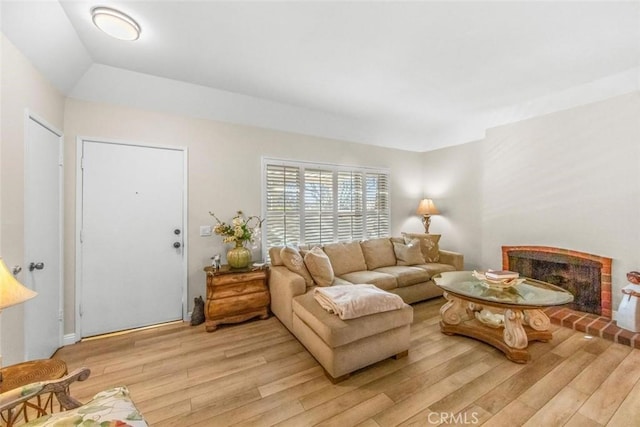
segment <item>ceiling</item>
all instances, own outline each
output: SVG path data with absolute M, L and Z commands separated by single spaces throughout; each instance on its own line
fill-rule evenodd
M 640 89 L 640 1 L 501 2 L 456 2 L 198 1 L 1 1 L 2 31 L 66 96 L 101 102 L 109 102 L 383 146 L 416 151 L 424 151 L 483 138 L 486 128 Z M 97 5 L 114 7 L 132 16 L 143 27 L 140 39 L 132 43 L 111 39 L 93 26 L 88 10 Z

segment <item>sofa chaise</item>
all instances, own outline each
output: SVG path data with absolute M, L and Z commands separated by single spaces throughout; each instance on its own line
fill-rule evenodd
M 322 247 L 309 248 L 273 247 L 269 249 L 271 268 L 269 283 L 271 298 L 271 310 L 320 363 L 331 380 L 338 381 L 347 377 L 351 372 L 392 356 L 399 357 L 408 353 L 410 325 L 413 319 L 413 310 L 410 304 L 442 295 L 442 291 L 432 282 L 431 277 L 441 272 L 463 270 L 463 254 L 442 250 L 438 246 L 440 235 L 406 234 L 402 237 L 380 238 L 357 242 L 328 244 Z M 326 311 L 314 300 L 313 291 L 316 286 L 350 285 L 351 284 L 372 284 L 379 288 L 400 296 L 405 303 L 404 308 L 346 320 Z

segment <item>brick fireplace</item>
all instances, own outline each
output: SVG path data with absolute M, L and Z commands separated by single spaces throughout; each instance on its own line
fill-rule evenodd
M 553 323 L 595 336 L 640 349 L 640 334 L 619 328 L 612 319 L 611 278 L 611 258 L 566 249 L 538 246 L 502 246 L 502 269 L 517 271 L 524 275 L 534 273 L 532 278 L 545 281 L 552 281 L 566 282 L 571 281 L 570 274 L 578 272 L 578 280 L 574 281 L 573 286 L 578 283 L 586 286 L 587 278 L 592 278 L 591 270 L 599 269 L 599 284 L 598 297 L 600 307 L 598 313 L 593 313 L 566 307 L 549 307 L 545 311 Z M 538 261 L 550 263 L 549 268 L 533 268 Z M 552 278 L 534 277 L 541 269 L 543 274 L 551 272 Z M 527 272 L 515 270 L 515 265 L 526 268 Z M 521 260 L 529 257 L 535 261 L 529 264 Z M 576 289 L 569 289 L 573 294 Z
M 503 269 L 516 271 L 527 277 L 544 281 L 561 287 L 574 294 L 575 300 L 571 308 L 580 311 L 599 315 L 610 319 L 612 314 L 611 297 L 611 258 L 565 249 L 541 246 L 502 246 L 502 257 Z

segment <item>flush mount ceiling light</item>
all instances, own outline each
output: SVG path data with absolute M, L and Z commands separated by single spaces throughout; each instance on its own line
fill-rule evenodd
M 133 19 L 127 15 L 115 9 L 104 7 L 96 7 L 91 10 L 93 23 L 101 30 L 105 33 L 115 38 L 122 40 L 133 41 L 139 38 L 141 31 L 139 24 Z

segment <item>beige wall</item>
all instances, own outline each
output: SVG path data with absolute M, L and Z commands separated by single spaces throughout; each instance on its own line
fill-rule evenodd
M 620 289 L 627 284 L 626 272 L 640 268 L 640 150 L 640 92 L 543 116 L 489 130 L 483 141 L 425 153 L 425 185 L 432 187 L 435 199 L 439 184 L 448 187 L 442 204 L 449 211 L 442 216 L 456 218 L 443 240 L 449 233 L 461 236 L 460 247 L 469 268 L 501 267 L 501 245 L 542 245 L 566 248 L 613 258 L 613 309 L 617 310 L 621 297 Z
M 210 262 L 210 258 L 214 253 L 226 252 L 219 236 L 199 237 L 199 226 L 212 224 L 213 220 L 207 212 L 214 211 L 222 219 L 230 219 L 238 209 L 258 216 L 261 212 L 261 160 L 262 156 L 298 160 L 389 168 L 391 175 L 392 232 L 419 230 L 421 225 L 414 212 L 421 194 L 421 157 L 415 153 L 237 125 L 140 110 L 111 105 L 91 103 L 67 98 L 65 112 L 65 161 L 66 165 L 65 198 L 65 333 L 74 332 L 75 250 L 75 172 L 77 136 L 188 148 L 188 223 L 189 257 L 188 274 L 190 307 L 194 296 L 205 295 L 205 278 L 202 268 Z
M 525 244 L 544 245 L 572 249 L 612 258 L 613 306 L 615 311 L 621 299 L 620 288 L 626 285 L 626 272 L 640 268 L 640 175 L 637 168 L 640 163 L 640 93 L 636 93 L 494 129 L 488 132 L 484 147 L 483 212 L 483 259 L 488 266 L 500 263 L 500 245 Z
M 483 148 L 482 141 L 432 151 L 423 154 L 423 178 L 424 194 L 433 199 L 441 215 L 433 216 L 430 228 L 431 233 L 442 235 L 440 244 L 443 248 L 455 250 L 464 254 L 466 268 L 473 269 L 482 269 L 482 262 L 480 249 L 482 240 L 481 214 L 479 208 L 482 204 L 482 154 Z
M 24 146 L 25 110 L 27 109 L 60 130 L 63 128 L 64 97 L 44 79 L 41 75 L 4 35 L 0 35 L 1 41 L 2 74 L 0 84 L 1 95 L 0 120 L 1 133 L 0 158 L 0 219 L 0 254 L 10 268 L 15 265 L 25 266 L 24 253 Z M 24 360 L 24 328 L 16 325 L 23 325 L 23 306 L 15 306 L 2 311 L 1 352 L 5 365 Z M 24 272 L 17 279 L 23 280 Z

